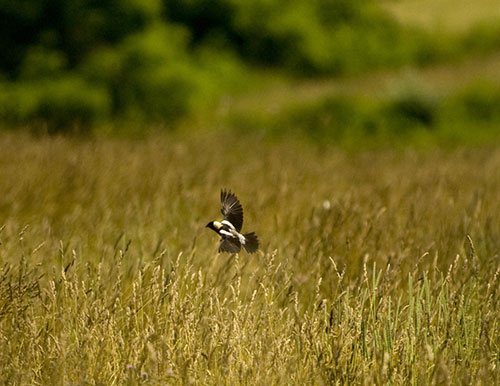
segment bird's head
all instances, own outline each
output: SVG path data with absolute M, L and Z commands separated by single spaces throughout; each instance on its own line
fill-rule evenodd
M 209 222 L 206 226 L 206 227 L 211 229 L 215 231 L 216 229 L 214 225 L 214 221 Z

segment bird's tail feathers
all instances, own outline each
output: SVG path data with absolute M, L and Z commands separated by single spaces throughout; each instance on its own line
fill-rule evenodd
M 259 241 L 257 235 L 253 232 L 245 234 L 244 235 L 245 239 L 245 243 L 243 245 L 245 249 L 248 253 L 253 253 L 257 251 L 259 247 Z

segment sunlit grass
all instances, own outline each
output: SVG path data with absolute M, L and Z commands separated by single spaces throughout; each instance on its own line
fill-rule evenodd
M 497 23 L 500 18 L 500 6 L 497 0 L 477 0 L 473 1 L 461 0 L 387 0 L 379 3 L 385 8 L 401 22 L 405 24 L 414 25 L 430 29 L 435 29 L 447 32 L 460 32 L 465 31 L 479 23 Z
M 4 135 L 0 140 L 0 262 L 0 368 L 4 382 L 16 384 L 316 384 L 497 384 L 500 378 L 498 288 L 500 237 L 500 153 L 497 149 L 367 152 L 354 155 L 334 148 L 322 150 L 287 141 L 270 146 L 258 138 L 200 134 L 197 138 L 157 137 L 141 142 L 76 140 Z M 257 232 L 262 241 L 262 251 L 256 255 L 217 255 L 217 238 L 203 226 L 219 214 L 219 189 L 230 188 L 239 196 L 245 210 L 245 229 Z

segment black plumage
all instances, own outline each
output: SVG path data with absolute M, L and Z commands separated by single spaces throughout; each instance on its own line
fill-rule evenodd
M 243 209 L 238 199 L 231 191 L 221 190 L 221 212 L 224 217 L 222 221 L 212 221 L 206 225 L 221 236 L 221 242 L 219 248 L 219 252 L 239 253 L 242 246 L 249 253 L 253 253 L 258 250 L 259 242 L 257 235 L 253 232 L 242 234 L 240 233 L 243 223 Z
M 239 201 L 235 195 L 229 191 L 221 190 L 221 206 L 222 204 L 221 212 L 224 217 L 224 220 L 228 221 L 235 227 L 238 232 L 241 230 L 243 223 L 243 209 Z

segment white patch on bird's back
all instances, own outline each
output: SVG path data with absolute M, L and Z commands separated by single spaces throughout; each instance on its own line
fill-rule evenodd
M 232 230 L 236 231 L 236 229 L 232 223 L 226 220 L 224 220 L 223 219 L 222 224 L 226 225 L 232 229 Z
M 238 238 L 239 242 L 244 245 L 245 245 L 246 241 L 245 237 L 243 235 L 236 231 L 234 227 L 233 227 L 228 230 L 230 231 L 223 230 L 219 230 L 219 234 L 233 238 Z M 230 224 L 229 222 L 225 221 L 223 221 L 224 225 Z

